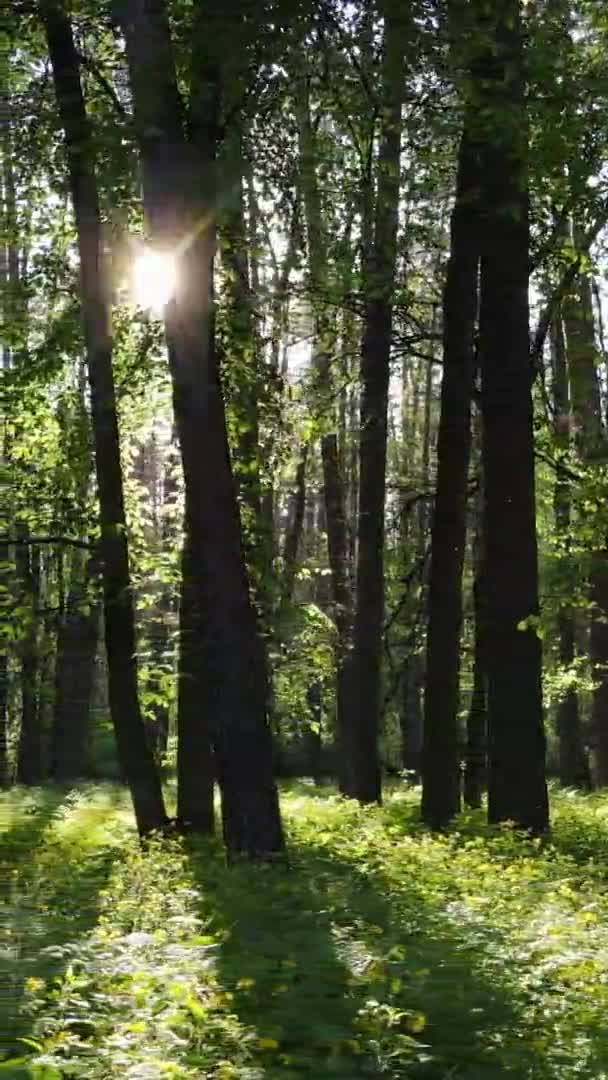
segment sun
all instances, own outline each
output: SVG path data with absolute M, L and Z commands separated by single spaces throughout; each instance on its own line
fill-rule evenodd
M 174 257 L 170 253 L 157 251 L 145 247 L 133 262 L 133 290 L 136 303 L 141 307 L 160 315 L 174 294 L 176 283 L 176 266 Z

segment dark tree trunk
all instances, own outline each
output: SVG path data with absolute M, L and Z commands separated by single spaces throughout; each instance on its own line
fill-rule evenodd
M 55 697 L 51 747 L 51 778 L 60 783 L 71 782 L 85 776 L 92 723 L 91 707 L 99 636 L 101 611 L 93 592 L 98 569 L 95 560 L 91 559 L 85 568 L 79 552 L 73 554 L 72 579 L 58 633 L 55 675 Z
M 133 600 L 130 578 L 119 437 L 113 377 L 109 303 L 103 268 L 103 251 L 98 198 L 87 119 L 71 26 L 61 5 L 53 0 L 43 0 L 41 10 L 45 25 L 59 111 L 65 134 L 70 183 L 78 238 L 83 316 L 91 403 L 101 531 L 100 549 L 103 575 L 105 638 L 108 667 L 110 707 L 121 767 L 130 789 L 140 835 L 165 826 L 166 818 L 160 780 L 146 736 L 138 698 Z
M 392 296 L 394 284 L 400 179 L 400 150 L 404 40 L 402 18 L 392 11 L 385 16 L 382 78 L 383 116 L 378 163 L 377 200 L 373 242 L 366 267 L 366 309 L 361 361 L 362 386 L 359 457 L 359 488 L 356 599 L 349 697 L 349 714 L 343 792 L 365 803 L 381 801 L 381 779 L 377 742 L 381 700 L 381 662 L 384 607 L 384 533 L 388 394 L 392 324 Z
M 197 594 L 191 555 L 186 542 L 182 553 L 180 611 L 178 687 L 177 752 L 177 813 L 178 823 L 182 830 L 210 834 L 214 832 L 214 773 L 211 743 L 210 710 L 213 706 L 200 662 L 200 617 L 197 605 Z
M 593 467 L 604 465 L 608 448 L 602 424 L 601 403 L 597 365 L 599 360 L 595 340 L 591 281 L 588 275 L 581 274 L 572 292 L 565 298 L 562 308 L 571 391 L 571 403 L 575 434 L 575 444 L 584 463 Z M 589 582 L 593 608 L 591 615 L 590 649 L 595 685 L 592 702 L 592 726 L 595 749 L 595 777 L 599 786 L 608 786 L 608 551 L 605 546 L 599 546 L 592 552 Z M 578 240 L 577 231 L 573 226 L 571 239 L 574 249 Z
M 451 245 L 443 302 L 443 373 L 437 455 L 437 484 L 432 532 L 429 589 L 424 731 L 422 817 L 433 828 L 443 828 L 460 809 L 460 736 L 458 720 L 460 649 L 462 617 L 462 577 L 466 536 L 467 487 L 471 437 L 470 410 L 474 372 L 474 335 L 477 310 L 477 287 L 479 252 L 476 194 L 479 178 L 476 148 L 471 136 L 469 113 L 461 140 L 458 168 L 456 198 L 451 221 Z
M 219 118 L 220 75 L 218 59 L 211 54 L 216 42 L 207 23 L 207 8 L 195 25 L 190 110 L 191 141 L 186 141 L 166 13 L 161 0 L 152 7 L 130 0 L 124 4 L 123 23 L 143 169 L 144 206 L 152 240 L 159 248 L 175 252 L 178 262 L 178 284 L 165 316 L 173 385 L 174 409 L 181 450 L 186 496 L 186 532 L 196 597 L 200 663 L 213 742 L 215 769 L 221 792 L 224 838 L 230 857 L 265 858 L 280 854 L 284 846 L 276 787 L 274 783 L 263 648 L 251 602 L 241 540 L 239 513 L 229 453 L 226 418 L 215 349 L 213 318 L 214 204 L 221 191 L 213 191 Z M 206 763 L 191 759 L 192 773 L 204 772 Z
M 413 654 L 406 660 L 402 677 L 402 698 L 400 712 L 400 722 L 402 745 L 402 765 L 408 776 L 408 780 L 415 783 L 419 781 L 421 773 L 423 734 L 423 716 L 422 693 L 424 678 L 422 667 L 422 659 L 419 654 Z
M 529 238 L 527 182 L 527 123 L 523 76 L 523 44 L 518 0 L 503 0 L 497 11 L 488 9 L 484 31 L 496 46 L 484 55 L 475 71 L 480 105 L 476 122 L 483 131 L 480 179 L 482 207 L 481 252 L 480 350 L 482 381 L 483 461 L 485 502 L 486 608 L 489 749 L 488 808 L 490 822 L 512 820 L 519 826 L 541 834 L 548 826 L 548 805 L 545 774 L 545 745 L 541 682 L 542 656 L 536 622 L 539 614 L 533 428 L 529 349 L 529 311 L 528 306 Z
M 559 776 L 561 784 L 587 790 L 591 787 L 589 766 L 582 738 L 578 695 L 574 687 L 569 687 L 558 703 L 556 713 L 556 728 L 559 744 Z M 561 316 L 559 311 L 554 318 L 551 327 L 552 379 L 555 418 L 554 433 L 556 447 L 564 453 L 568 452 L 570 444 L 571 415 L 567 360 Z M 569 536 L 571 524 L 571 480 L 565 471 L 558 471 L 555 479 L 554 498 L 554 509 L 556 532 L 564 547 L 563 556 L 570 561 Z M 575 657 L 575 623 L 572 608 L 568 601 L 563 601 L 558 614 L 559 659 L 564 668 L 571 667 Z M 565 587 L 569 590 L 575 583 L 570 580 L 571 574 L 567 572 L 565 576 Z
M 470 808 L 480 808 L 486 783 L 487 767 L 487 680 L 485 666 L 484 650 L 483 575 L 482 568 L 478 563 L 473 590 L 475 619 L 472 696 L 467 719 L 466 741 L 463 786 L 464 804 Z

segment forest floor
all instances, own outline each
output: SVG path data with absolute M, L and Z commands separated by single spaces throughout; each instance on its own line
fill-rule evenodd
M 289 836 L 291 867 L 225 867 L 219 843 L 172 839 L 154 842 L 144 855 L 136 843 L 128 799 L 122 789 L 104 784 L 70 791 L 15 789 L 0 796 L 3 901 L 0 1016 L 1 1077 L 155 1080 L 162 1077 L 234 1080 L 373 1077 L 480 1080 L 505 1076 L 554 1079 L 608 1077 L 608 797 L 553 793 L 553 835 L 546 846 L 484 825 L 481 814 L 464 815 L 447 836 L 432 836 L 417 823 L 418 792 L 393 791 L 383 809 L 362 809 L 303 782 L 283 790 L 282 804 Z

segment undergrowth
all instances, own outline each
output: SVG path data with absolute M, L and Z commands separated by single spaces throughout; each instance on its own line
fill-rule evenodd
M 68 792 L 14 790 L 0 797 L 2 844 L 2 1076 L 143 1080 L 167 1077 L 224 1080 L 391 1077 L 479 1080 L 508 1076 L 544 1080 L 608 1078 L 608 797 L 553 792 L 553 832 L 550 844 L 534 842 L 508 829 L 488 829 L 480 814 L 463 815 L 448 835 L 432 836 L 417 823 L 417 792 L 394 790 L 383 809 L 365 809 L 303 784 L 292 784 L 281 799 L 289 836 L 290 867 L 225 867 L 220 846 L 208 841 L 158 839 L 142 852 L 135 839 L 128 800 L 121 788 L 101 785 Z

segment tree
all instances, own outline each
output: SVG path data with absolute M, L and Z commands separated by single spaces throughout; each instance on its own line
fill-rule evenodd
M 536 527 L 533 421 L 530 379 L 528 281 L 530 268 L 527 164 L 527 125 L 523 68 L 523 38 L 518 0 L 501 0 L 478 24 L 488 43 L 473 71 L 482 141 L 480 156 L 481 250 L 479 342 L 482 381 L 483 461 L 485 506 L 486 608 L 489 750 L 488 809 L 490 821 L 512 820 L 520 826 L 541 833 L 548 827 L 548 807 L 545 777 L 545 741 L 542 706 Z
M 176 423 L 184 472 L 188 553 L 197 595 L 200 658 L 205 690 L 202 712 L 211 726 L 215 766 L 221 792 L 224 839 L 231 857 L 269 858 L 283 851 L 283 839 L 272 763 L 263 652 L 248 588 L 213 328 L 213 277 L 217 174 L 216 161 L 221 87 L 216 35 L 220 21 L 216 9 L 195 10 L 189 110 L 190 139 L 185 136 L 183 103 L 178 92 L 168 22 L 162 2 L 145 9 L 134 0 L 128 0 L 121 11 L 143 172 L 144 202 L 152 244 L 176 255 L 178 278 L 175 295 L 165 311 Z M 194 759 L 189 765 L 195 773 L 200 764 Z
M 354 624 L 349 708 L 350 718 L 345 743 L 346 765 L 343 792 L 364 802 L 380 801 L 381 783 L 377 744 L 380 711 L 381 651 L 384 609 L 384 525 L 386 478 L 387 417 L 392 318 L 392 300 L 396 260 L 400 176 L 401 118 L 404 88 L 405 17 L 397 4 L 385 8 L 382 74 L 382 118 L 377 169 L 377 186 L 373 241 L 365 269 L 365 315 L 361 359 L 361 429 L 359 455 L 358 553 L 356 575 L 356 610 Z
M 460 808 L 460 744 L 458 718 L 460 641 L 462 617 L 462 576 L 466 537 L 467 488 L 471 437 L 470 411 L 474 372 L 474 338 L 477 309 L 479 245 L 477 193 L 479 182 L 478 149 L 471 134 L 469 113 L 461 139 L 456 186 L 456 198 L 451 220 L 450 254 L 447 270 L 443 307 L 443 374 L 437 454 L 438 458 L 437 480 L 432 534 L 429 588 L 424 727 L 422 816 L 434 828 L 444 827 Z
M 160 781 L 146 735 L 138 698 L 134 617 L 124 505 L 119 436 L 112 365 L 112 345 L 107 285 L 104 279 L 103 252 L 99 206 L 88 124 L 80 81 L 78 60 L 69 20 L 56 0 L 42 0 L 41 11 L 45 28 L 59 112 L 64 131 L 71 193 L 79 247 L 82 312 L 92 414 L 101 537 L 100 544 L 103 577 L 105 642 L 108 662 L 110 705 L 121 765 L 131 792 L 139 832 L 143 834 L 164 827 L 166 818 Z

